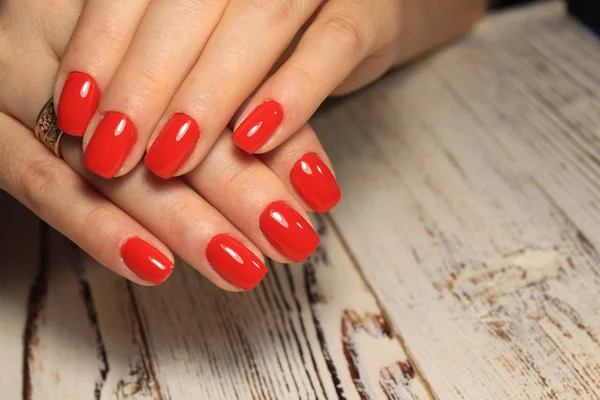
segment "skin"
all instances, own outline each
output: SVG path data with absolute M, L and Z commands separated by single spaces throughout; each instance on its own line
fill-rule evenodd
M 202 161 L 227 126 L 234 129 L 259 105 L 267 100 L 274 100 L 282 105 L 285 118 L 272 137 L 255 152 L 261 154 L 273 150 L 301 128 L 327 96 L 351 92 L 373 81 L 390 69 L 465 32 L 484 11 L 485 0 L 212 0 L 140 0 L 124 2 L 120 0 L 86 0 L 82 15 L 61 63 L 54 93 L 57 100 L 70 71 L 81 71 L 93 77 L 98 83 L 102 96 L 98 109 L 85 134 L 83 144 L 85 151 L 105 111 L 118 111 L 132 120 L 137 130 L 137 140 L 116 176 L 125 174 L 135 167 L 173 115 L 180 112 L 191 116 L 200 126 L 202 134 L 191 155 L 174 175 L 187 173 Z
M 308 107 L 301 116 L 279 133 L 278 139 L 269 146 L 275 149 L 259 157 L 243 153 L 230 141 L 231 131 L 223 128 L 208 147 L 198 152 L 196 161 L 185 167 L 182 178 L 163 181 L 155 177 L 135 160 L 127 167 L 127 176 L 116 180 L 98 179 L 82 165 L 81 141 L 67 136 L 63 142 L 63 160 L 56 158 L 32 135 L 38 112 L 50 96 L 58 91 L 65 75 L 82 54 L 78 38 L 71 39 L 85 2 L 69 0 L 6 0 L 0 3 L 0 90 L 0 189 L 9 193 L 111 270 L 139 284 L 147 284 L 128 270 L 120 256 L 119 247 L 129 238 L 138 237 L 150 243 L 172 259 L 171 249 L 218 286 L 226 290 L 238 290 L 218 275 L 207 262 L 204 252 L 206 245 L 216 234 L 227 233 L 237 238 L 258 256 L 265 254 L 278 261 L 287 261 L 260 233 L 257 221 L 264 208 L 273 201 L 286 201 L 306 218 L 305 205 L 296 196 L 289 179 L 289 173 L 296 160 L 306 153 L 315 152 L 329 165 L 327 158 L 313 130 L 301 121 L 307 118 L 319 101 Z M 364 57 L 342 85 L 335 78 L 329 88 L 339 94 L 354 90 L 368 83 L 397 63 L 413 57 L 465 31 L 483 11 L 483 2 L 473 0 L 457 1 L 445 0 L 445 6 L 463 16 L 445 29 L 436 28 L 436 34 L 426 34 L 428 14 L 414 5 L 411 22 L 400 25 L 412 27 L 403 34 L 417 41 L 406 44 L 407 50 L 400 50 L 400 35 L 386 45 L 396 50 Z M 250 100 L 250 104 L 269 88 L 281 87 L 265 83 Z M 96 26 L 99 35 L 119 28 L 113 24 Z M 121 50 L 116 60 L 137 56 Z M 114 71 L 103 84 L 108 85 L 116 78 Z M 437 18 L 452 14 L 443 9 Z M 426 43 L 419 43 L 416 38 L 427 38 Z M 242 103 L 248 95 L 239 94 Z M 277 73 L 270 78 L 278 83 Z M 196 165 L 200 158 L 205 158 L 201 165 Z M 229 108 L 235 112 L 237 104 Z M 80 19 L 78 30 L 83 26 Z

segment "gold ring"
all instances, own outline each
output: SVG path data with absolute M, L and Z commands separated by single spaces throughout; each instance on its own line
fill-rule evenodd
M 60 144 L 63 133 L 57 126 L 57 119 L 54 107 L 53 98 L 51 98 L 43 107 L 37 119 L 35 131 L 35 136 L 50 150 L 58 157 L 61 159 Z

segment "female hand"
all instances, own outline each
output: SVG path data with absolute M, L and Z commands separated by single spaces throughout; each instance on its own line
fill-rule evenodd
M 106 178 L 123 175 L 135 167 L 146 151 L 145 165 L 163 179 L 189 172 L 204 158 L 228 124 L 235 129 L 232 140 L 247 153 L 263 153 L 273 149 L 301 128 L 325 98 L 332 93 L 348 93 L 374 80 L 390 68 L 465 31 L 484 10 L 485 0 L 153 0 L 86 0 L 83 12 L 61 64 L 55 89 L 60 128 L 69 134 L 84 136 L 85 163 L 89 169 Z M 234 119 L 236 112 L 251 95 L 251 99 Z
M 167 278 L 174 266 L 169 247 L 218 286 L 228 290 L 249 290 L 265 276 L 266 269 L 261 258 L 261 252 L 279 261 L 300 261 L 309 256 L 318 244 L 318 237 L 307 220 L 302 201 L 291 192 L 295 189 L 304 198 L 315 200 L 305 188 L 324 182 L 335 192 L 335 181 L 322 161 L 319 165 L 320 176 L 303 173 L 302 162 L 314 162 L 313 152 L 328 162 L 313 131 L 308 126 L 262 161 L 240 151 L 228 139 L 229 131 L 219 139 L 203 164 L 183 177 L 166 182 L 156 178 L 139 165 L 123 179 L 107 181 L 92 174 L 83 167 L 80 140 L 64 137 L 62 151 L 64 160 L 57 158 L 35 139 L 33 133 L 37 114 L 51 94 L 61 55 L 80 11 L 71 0 L 42 2 L 19 0 L 2 4 L 0 8 L 0 79 L 3 83 L 0 87 L 0 189 L 7 191 L 113 271 L 141 284 L 159 284 Z M 325 199 L 319 191 L 317 204 Z

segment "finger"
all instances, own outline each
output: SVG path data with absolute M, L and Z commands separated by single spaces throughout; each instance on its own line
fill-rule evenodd
M 261 161 L 275 173 L 288 188 L 291 192 L 296 193 L 297 197 L 308 209 L 318 213 L 326 213 L 335 207 L 341 199 L 341 192 L 333 173 L 331 164 L 316 134 L 307 123 L 303 128 L 282 144 L 275 149 L 260 156 Z
M 185 173 L 194 168 L 207 153 L 242 103 L 258 86 L 291 42 L 297 32 L 318 7 L 322 0 L 281 0 L 275 1 L 253 0 L 232 0 L 203 51 L 200 58 L 173 98 L 150 140 L 146 164 L 154 173 L 164 178 Z M 201 124 L 203 132 L 203 141 L 178 139 L 180 128 L 190 120 L 174 117 L 177 113 L 184 113 Z
M 331 94 L 333 96 L 341 96 L 346 95 L 366 86 L 382 77 L 385 73 L 389 71 L 393 63 L 395 53 L 386 49 L 382 49 L 379 54 L 374 54 L 363 60 L 341 84 L 335 88 Z
M 122 276 L 141 284 L 157 284 L 165 280 L 173 269 L 173 258 L 169 251 L 158 239 L 125 213 L 97 192 L 63 162 L 46 149 L 34 136 L 31 130 L 35 127 L 37 115 L 52 91 L 52 84 L 59 64 L 46 49 L 45 43 L 27 39 L 25 35 L 13 35 L 8 31 L 6 47 L 1 47 L 0 59 L 7 54 L 16 54 L 20 48 L 27 48 L 28 52 L 3 64 L 0 70 L 0 108 L 12 116 L 0 113 L 0 185 L 51 225 L 63 233 L 101 263 Z
M 64 153 L 66 162 L 113 202 L 151 231 L 192 266 L 220 288 L 231 291 L 251 290 L 263 279 L 267 272 L 260 251 L 221 214 L 181 180 L 163 181 L 151 174 L 141 164 L 123 178 L 115 180 L 105 180 L 92 173 L 84 167 L 81 151 L 71 150 Z
M 137 165 L 144 153 L 152 132 L 172 97 L 198 58 L 205 44 L 219 20 L 227 2 L 226 0 L 208 1 L 186 0 L 156 0 L 151 3 L 138 29 L 131 45 L 104 93 L 98 108 L 87 129 L 84 139 L 85 165 L 95 173 L 106 178 L 124 175 Z M 178 114 L 171 120 L 167 129 L 176 134 L 180 133 L 178 144 L 196 145 L 200 137 L 200 127 L 196 121 L 180 109 L 169 115 Z M 119 127 L 124 128 L 121 134 L 115 134 Z
M 84 180 L 34 138 L 32 132 L 12 118 L 0 113 L 0 168 L 3 188 L 52 226 L 72 240 L 99 262 L 118 274 L 139 284 L 148 285 L 160 284 L 169 276 L 174 267 L 173 257 L 167 248 L 153 235 L 134 220 L 88 185 Z
M 87 0 L 62 60 L 54 89 L 54 96 L 58 119 L 58 127 L 66 133 L 76 136 L 83 136 L 99 102 L 100 94 L 107 86 L 127 50 L 150 0 L 134 0 L 130 1 L 110 0 Z
M 48 41 L 53 53 L 61 58 L 65 52 L 67 44 L 72 36 L 78 20 L 81 14 L 85 1 L 83 0 L 61 0 L 57 1 L 37 2 L 36 9 L 40 11 L 37 17 L 42 21 L 43 38 Z
M 0 47 L 0 60 L 8 54 L 21 54 L 22 57 L 12 58 L 0 68 L 0 108 L 11 115 L 0 113 L 0 186 L 23 203 L 51 225 L 63 233 L 100 262 L 113 271 L 135 282 L 142 284 L 157 284 L 163 282 L 173 270 L 173 258 L 169 251 L 158 239 L 125 213 L 97 192 L 63 162 L 46 149 L 33 135 L 32 130 L 35 126 L 38 113 L 52 92 L 52 85 L 59 62 L 53 58 L 44 41 L 31 40 L 40 33 L 36 32 L 31 36 L 14 34 L 19 30 L 9 30 L 6 34 L 7 39 L 6 46 Z M 31 29 L 36 29 L 33 23 Z
M 217 141 L 214 147 L 200 165 L 185 176 L 186 181 L 204 198 L 225 215 L 243 233 L 266 254 L 279 261 L 301 262 L 314 252 L 319 243 L 318 236 L 308 221 L 306 213 L 278 177 L 256 158 L 240 151 L 230 140 L 230 132 L 226 132 Z
M 313 23 L 305 32 L 292 55 L 273 76 L 269 78 L 256 94 L 245 110 L 234 131 L 233 140 L 239 147 L 249 153 L 264 153 L 274 148 L 300 129 L 305 124 L 325 98 L 370 54 L 374 52 L 379 45 L 391 41 L 394 34 L 394 29 L 385 29 L 391 25 L 387 22 L 394 9 L 393 2 L 378 0 L 367 2 L 359 0 L 340 0 L 326 3 L 317 15 Z
M 79 229 L 85 238 L 75 237 L 76 242 L 111 268 L 118 268 L 111 261 L 111 243 L 109 239 L 118 234 L 120 229 L 128 233 L 128 222 L 139 228 L 140 233 L 127 236 L 143 239 L 124 242 L 121 248 L 123 262 L 130 267 L 139 265 L 157 269 L 161 265 L 169 265 L 156 254 L 150 254 L 153 248 L 164 249 L 164 245 L 132 218 L 131 214 L 146 226 L 151 227 L 176 245 L 176 249 L 193 265 L 198 266 L 220 287 L 230 290 L 237 290 L 234 282 L 236 278 L 241 289 L 248 288 L 254 278 L 254 285 L 265 275 L 266 269 L 259 258 L 249 248 L 258 253 L 235 228 L 224 229 L 207 243 L 193 240 L 200 235 L 206 235 L 209 230 L 202 222 L 211 220 L 210 215 L 206 219 L 182 211 L 169 213 L 169 204 L 176 205 L 176 200 L 187 198 L 181 191 L 172 192 L 160 185 L 151 185 L 153 190 L 140 191 L 143 187 L 124 184 L 116 191 L 111 191 L 101 186 L 105 181 L 96 177 L 83 167 L 80 142 L 73 138 L 66 137 L 63 152 L 66 161 L 79 171 L 87 173 L 90 179 L 94 177 L 96 185 L 106 197 L 101 196 L 65 163 L 52 155 L 34 138 L 32 132 L 27 132 L 29 140 L 51 159 L 52 165 L 40 163 L 33 176 L 49 174 L 52 180 L 42 179 L 43 186 L 57 187 L 57 194 L 64 193 L 66 197 L 57 203 L 63 208 L 57 209 L 50 207 L 41 215 L 52 223 L 54 218 L 67 217 L 65 225 L 56 225 L 71 236 L 72 230 Z M 0 86 L 0 109 L 18 99 L 11 96 L 18 87 L 27 94 L 31 104 L 41 103 L 38 99 L 50 97 L 51 85 L 39 85 L 44 82 L 52 82 L 58 63 L 54 60 L 35 56 L 41 54 L 33 52 L 30 58 L 20 59 L 18 63 L 11 63 L 8 72 L 13 71 L 15 76 L 37 76 L 37 68 L 44 68 L 39 81 L 6 79 L 7 85 Z M 55 193 L 28 190 L 25 184 L 25 200 L 30 196 L 42 205 L 47 204 L 45 198 Z M 16 118 L 33 122 L 37 113 L 34 108 L 26 106 L 17 110 Z M 79 192 L 60 185 L 53 185 L 54 181 L 69 174 L 78 178 L 75 187 Z M 85 205 L 93 218 L 97 218 L 102 225 L 85 224 L 85 214 L 77 210 Z M 15 193 L 20 186 L 18 169 L 8 182 Z M 6 150 L 7 154 L 16 155 L 26 154 L 23 150 L 13 147 Z M 119 207 L 105 198 L 118 195 L 123 207 Z M 90 203 L 86 196 L 92 192 L 103 202 Z M 9 167 L 19 164 L 0 155 L 0 166 L 5 159 Z M 9 138 L 8 143 L 23 143 L 17 138 Z M 198 199 L 197 194 L 187 187 L 187 193 Z M 187 225 L 188 233 L 182 224 L 191 221 L 199 223 Z M 110 210 L 116 210 L 123 220 L 115 217 Z M 178 241 L 179 237 L 189 238 L 190 242 Z M 196 204 L 191 204 L 188 209 L 196 211 Z M 23 163 L 26 167 L 32 164 L 25 159 Z M 175 223 L 178 215 L 181 219 L 181 224 Z M 214 269 L 208 268 L 207 263 L 211 263 Z M 0 140 L 0 152 L 4 149 Z M 33 179 L 33 185 L 41 180 Z M 102 207 L 110 209 L 104 213 Z M 0 68 L 0 74 L 7 72 Z M 60 172 L 55 172 L 56 168 L 60 168 Z M 228 222 L 222 216 L 221 221 Z M 169 226 L 160 225 L 169 222 Z M 203 253 L 194 256 L 194 252 Z M 2 102 L 3 98 L 11 101 Z M 95 247 L 89 246 L 88 240 Z

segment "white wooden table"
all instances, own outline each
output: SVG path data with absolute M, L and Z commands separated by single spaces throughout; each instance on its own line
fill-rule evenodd
M 562 3 L 552 2 L 490 17 L 467 39 L 388 77 L 359 94 L 327 105 L 313 121 L 331 155 L 346 198 L 332 214 L 318 220 L 324 242 L 318 253 L 305 265 L 273 265 L 266 281 L 251 294 L 227 294 L 215 288 L 192 269 L 182 264 L 163 287 L 137 288 L 105 270 L 3 194 L 0 219 L 0 399 L 315 399 L 600 399 L 600 89 L 600 41 L 565 15 Z

